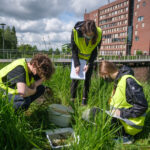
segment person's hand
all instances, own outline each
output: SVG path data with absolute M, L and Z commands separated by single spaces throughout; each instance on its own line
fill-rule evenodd
M 120 117 L 120 110 L 118 109 L 114 109 L 116 110 L 112 110 L 112 114 L 115 116 L 116 116 Z
M 80 70 L 80 66 L 77 66 L 75 69 L 76 74 L 78 75 Z
M 88 71 L 89 65 L 85 65 L 83 70 L 86 72 Z

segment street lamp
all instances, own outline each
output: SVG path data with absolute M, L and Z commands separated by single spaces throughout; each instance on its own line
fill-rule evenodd
M 3 59 L 4 57 L 4 26 L 7 24 L 1 23 L 0 25 L 2 26 L 3 32 Z

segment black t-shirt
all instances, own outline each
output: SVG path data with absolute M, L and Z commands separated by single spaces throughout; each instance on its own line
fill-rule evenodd
M 2 79 L 4 83 L 5 83 L 9 86 L 7 87 L 10 87 L 14 89 L 16 88 L 16 84 L 19 82 L 25 83 L 26 85 L 26 74 L 25 70 L 23 66 L 20 65 L 14 68 L 14 69 L 7 74 L 7 76 L 6 76 Z M 33 74 L 29 74 L 29 79 L 30 81 L 33 76 L 34 80 L 36 80 L 36 81 L 40 79 L 37 75 L 34 76 Z

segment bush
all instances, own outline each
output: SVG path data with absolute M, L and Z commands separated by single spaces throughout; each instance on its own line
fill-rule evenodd
M 141 50 L 137 50 L 136 53 L 136 55 L 142 55 L 143 54 Z

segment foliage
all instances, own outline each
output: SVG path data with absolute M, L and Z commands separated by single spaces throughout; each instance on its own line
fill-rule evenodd
M 21 52 L 28 53 L 32 52 L 37 51 L 37 48 L 35 44 L 34 46 L 27 44 L 22 44 L 18 46 L 18 50 Z
M 54 54 L 59 55 L 60 53 L 60 51 L 57 47 L 56 50 L 55 49 Z
M 5 43 L 4 48 L 6 49 L 16 49 L 17 47 L 17 40 L 16 31 L 14 25 L 11 29 L 9 26 L 5 29 L 4 28 L 4 32 L 1 28 L 0 31 L 0 49 L 2 49 L 3 47 L 3 32 L 4 34 L 4 45 Z
M 23 149 L 21 150 L 32 149 L 30 148 L 34 146 L 33 145 L 38 148 L 38 147 L 35 143 L 35 141 L 38 139 L 35 137 L 35 133 L 39 130 L 34 130 L 30 124 L 25 118 L 25 117 L 21 111 L 17 113 L 15 112 L 13 108 L 12 103 L 8 102 L 8 99 L 6 95 L 6 97 L 2 97 L 2 92 L 0 95 L 0 134 L 1 138 L 0 139 L 0 149 L 11 150 L 18 150 Z
M 141 50 L 137 50 L 136 53 L 136 55 L 142 55 L 143 54 Z
M 49 50 L 49 54 L 52 55 L 53 51 L 53 49 L 51 47 Z
M 65 105 L 70 105 L 70 86 L 71 82 L 70 75 L 70 66 L 66 66 L 64 67 L 60 66 L 56 66 L 56 71 L 51 80 L 46 82 L 45 85 L 51 88 L 53 92 L 53 95 L 48 95 L 48 97 L 45 104 L 38 104 L 38 101 L 36 101 L 31 105 L 29 110 L 24 113 L 15 114 L 14 110 L 12 108 L 12 104 L 5 101 L 0 96 L 0 129 L 1 127 L 0 133 L 1 137 L 3 137 L 8 140 L 4 141 L 4 138 L 0 138 L 0 149 L 13 149 L 17 150 L 22 149 L 30 149 L 33 147 L 40 147 L 40 149 L 46 150 L 50 149 L 48 142 L 44 133 L 46 129 L 58 128 L 49 123 L 48 118 L 47 108 L 49 104 L 54 103 L 61 103 Z M 116 135 L 118 128 L 112 128 L 110 120 L 112 120 L 104 113 L 99 113 L 95 120 L 95 125 L 89 122 L 85 122 L 82 118 L 82 111 L 88 108 L 96 106 L 101 108 L 105 110 L 108 106 L 108 101 L 112 90 L 113 84 L 108 84 L 103 80 L 99 78 L 96 72 L 94 72 L 92 77 L 90 90 L 89 95 L 88 107 L 82 107 L 81 104 L 82 94 L 84 81 L 80 81 L 78 86 L 77 93 L 77 97 L 74 104 L 75 112 L 71 125 L 75 131 L 75 135 L 80 137 L 79 143 L 75 142 L 69 149 L 76 150 L 109 150 L 128 150 L 143 149 L 149 146 L 150 140 L 149 141 L 150 135 L 150 115 L 148 111 L 147 116 L 146 123 L 144 129 L 140 134 L 136 135 L 136 141 L 134 144 L 127 146 L 120 144 L 116 145 L 113 140 Z M 150 104 L 150 97 L 149 93 L 150 89 L 149 83 L 143 84 L 145 95 Z M 1 67 L 5 65 L 1 65 Z
M 71 45 L 69 44 L 65 44 L 63 45 L 62 46 L 62 52 L 65 54 L 71 54 Z

